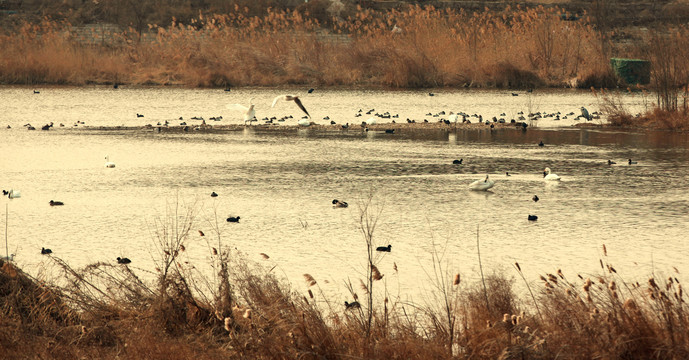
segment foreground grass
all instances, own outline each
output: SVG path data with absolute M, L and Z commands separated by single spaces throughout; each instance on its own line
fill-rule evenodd
M 379 359 L 477 358 L 580 359 L 584 358 L 629 359 L 680 359 L 689 357 L 689 321 L 682 287 L 677 278 L 651 278 L 644 284 L 623 282 L 612 266 L 601 259 L 602 273 L 596 276 L 568 275 L 561 271 L 543 275 L 538 283 L 527 283 L 533 292 L 533 297 L 518 298 L 513 291 L 513 281 L 506 275 L 487 275 L 485 285 L 462 283 L 458 274 L 449 276 L 436 286 L 438 303 L 422 307 L 373 296 L 372 322 L 367 326 L 367 287 L 362 281 L 360 308 L 346 309 L 340 301 L 332 302 L 324 297 L 317 280 L 306 273 L 307 293 L 298 293 L 268 269 L 236 259 L 231 260 L 226 250 L 210 249 L 218 276 L 211 281 L 193 275 L 191 266 L 180 259 L 184 241 L 172 234 L 170 244 L 177 244 L 177 250 L 162 248 L 159 264 L 159 283 L 153 286 L 146 285 L 129 266 L 97 263 L 76 271 L 56 258 L 52 258 L 65 272 L 66 285 L 59 286 L 32 278 L 10 263 L 0 261 L 0 345 L 5 359 L 41 358 L 62 359 L 82 358 L 181 359 L 249 358 L 320 359 L 358 358 Z M 516 274 L 522 275 L 520 265 L 515 263 Z M 211 290 L 210 294 L 199 289 L 207 285 Z M 350 288 L 355 299 L 357 290 Z
M 361 9 L 346 19 L 334 20 L 326 27 L 296 11 L 269 11 L 261 16 L 249 16 L 246 9 L 238 9 L 228 14 L 201 16 L 187 24 L 173 23 L 167 27 L 149 26 L 154 40 L 130 29 L 107 40 L 94 32 L 95 45 L 83 45 L 68 31 L 69 25 L 46 20 L 39 24 L 26 24 L 13 33 L 0 36 L 0 84 L 83 84 L 94 83 L 173 84 L 195 87 L 268 86 L 303 84 L 334 86 L 431 87 L 453 86 L 462 87 L 498 87 L 531 88 L 541 86 L 568 86 L 575 83 L 600 86 L 614 84 L 601 43 L 602 36 L 583 19 L 579 21 L 561 21 L 558 9 L 535 8 L 469 13 L 455 10 L 413 6 L 404 9 L 382 12 Z

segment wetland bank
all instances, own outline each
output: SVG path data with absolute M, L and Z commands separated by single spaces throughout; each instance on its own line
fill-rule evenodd
M 21 190 L 22 198 L 6 199 L 9 248 L 17 266 L 35 277 L 33 286 L 7 266 L 3 346 L 13 356 L 74 357 L 254 357 L 271 358 L 360 356 L 365 358 L 412 357 L 492 357 L 519 352 L 528 357 L 548 357 L 566 347 L 577 357 L 639 353 L 683 354 L 682 335 L 668 333 L 668 324 L 656 321 L 656 316 L 672 316 L 673 326 L 683 323 L 682 307 L 664 287 L 677 290 L 685 270 L 685 214 L 689 209 L 687 137 L 680 133 L 586 129 L 560 125 L 575 119 L 541 118 L 525 130 L 483 125 L 440 125 L 431 114 L 451 111 L 514 118 L 530 104 L 542 113 L 571 113 L 583 105 L 594 111 L 598 100 L 588 91 L 512 93 L 508 91 L 406 91 L 341 91 L 321 89 L 301 96 L 317 127 L 296 127 L 301 112 L 296 106 L 269 107 L 279 90 L 135 88 L 94 87 L 42 87 L 36 95 L 30 87 L 5 87 L 0 90 L 7 102 L 0 123 L 12 126 L 2 130 L 2 187 Z M 336 128 L 344 123 L 355 123 L 359 108 L 421 120 L 390 133 Z M 287 125 L 248 126 L 225 106 L 254 97 L 259 118 L 292 116 Z M 373 188 L 370 214 L 377 220 L 371 247 L 393 245 L 391 253 L 372 253 L 377 276 L 369 265 L 361 213 Z M 243 130 L 210 132 L 182 130 L 178 123 L 194 117 L 202 117 L 211 125 Z M 487 174 L 497 183 L 490 193 L 469 192 L 468 185 Z M 27 131 L 23 126 L 27 121 L 56 124 L 49 131 Z M 563 178 L 558 184 L 546 184 L 541 175 L 547 166 Z M 629 108 L 644 107 L 642 93 L 622 97 Z M 372 284 L 373 305 L 367 305 L 367 279 L 381 277 Z M 155 132 L 156 123 L 167 121 L 178 130 Z M 350 207 L 333 209 L 333 198 L 348 202 Z M 358 301 L 362 308 L 346 310 L 342 303 Z M 118 265 L 116 257 L 132 259 L 132 264 Z M 230 217 L 242 216 L 239 224 L 224 221 Z M 52 255 L 40 255 L 41 247 L 53 249 Z M 104 168 L 106 154 L 116 167 Z M 62 201 L 64 206 L 50 207 L 49 200 Z M 574 315 L 574 326 L 561 323 Z M 539 216 L 536 222 L 526 220 L 531 213 Z M 160 278 L 168 264 L 167 281 Z
M 450 10 L 416 7 L 380 14 L 363 9 L 341 28 L 347 42 L 316 36 L 317 23 L 297 12 L 272 11 L 256 17 L 243 10 L 152 27 L 155 41 L 138 41 L 135 32 L 122 32 L 119 45 L 93 46 L 79 42 L 56 21 L 20 25 L 16 34 L 4 36 L 1 82 L 30 85 L 1 87 L 1 187 L 21 191 L 22 198 L 3 198 L 8 252 L 15 254 L 12 264 L 3 260 L 0 275 L 0 347 L 7 358 L 463 358 L 686 358 L 688 350 L 686 306 L 682 289 L 689 188 L 689 142 L 685 133 L 605 128 L 606 119 L 576 120 L 582 106 L 598 113 L 605 105 L 589 91 L 542 89 L 548 87 L 601 85 L 609 81 L 606 53 L 597 29 L 586 22 L 561 21 L 547 8 L 469 14 Z M 301 96 L 315 126 L 299 127 L 300 110 L 291 106 L 269 106 L 285 84 Z M 281 124 L 248 126 L 225 104 L 246 104 L 253 97 L 259 120 L 293 116 Z M 655 94 L 629 91 L 614 99 L 632 115 L 652 109 Z M 495 185 L 490 192 L 469 192 L 468 184 L 489 174 Z M 547 114 L 518 130 L 508 122 L 530 113 Z M 472 124 L 439 123 L 452 111 L 465 113 Z M 377 113 L 391 115 L 365 131 L 359 124 Z M 506 124 L 489 127 L 472 115 L 506 120 Z M 547 166 L 563 180 L 545 183 L 541 174 Z M 26 131 L 25 124 L 41 125 L 54 123 L 47 131 Z M 504 90 L 463 90 L 465 86 L 509 88 Z M 333 208 L 333 198 L 350 203 L 348 208 Z M 373 90 L 369 89 L 429 87 L 422 90 Z M 571 127 L 579 122 L 597 126 L 585 129 Z M 173 87 L 146 87 L 141 84 L 169 84 Z M 391 244 L 390 253 L 374 251 Z M 506 42 L 520 49 L 497 47 Z

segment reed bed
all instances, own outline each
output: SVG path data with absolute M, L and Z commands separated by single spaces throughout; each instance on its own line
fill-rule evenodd
M 277 276 L 269 254 L 262 254 L 261 263 L 252 262 L 228 244 L 217 221 L 206 221 L 201 237 L 206 241 L 190 240 L 200 226 L 193 212 L 173 209 L 156 221 L 153 232 L 155 269 L 144 269 L 129 265 L 95 263 L 76 270 L 57 257 L 49 256 L 62 274 L 51 280 L 40 280 L 24 273 L 12 263 L 0 260 L 0 344 L 4 358 L 77 358 L 218 359 L 222 358 L 289 359 L 401 358 L 408 359 L 448 358 L 469 359 L 580 359 L 584 358 L 629 359 L 681 359 L 689 357 L 689 320 L 682 286 L 676 274 L 667 277 L 653 276 L 642 282 L 624 281 L 607 259 L 607 249 L 603 246 L 599 274 L 579 274 L 559 269 L 527 281 L 520 264 L 514 263 L 514 273 L 494 272 L 475 284 L 466 283 L 445 259 L 442 251 L 434 251 L 430 282 L 436 289 L 425 305 L 407 303 L 390 294 L 381 278 L 393 276 L 376 267 L 377 257 L 362 259 L 369 271 L 349 277 L 347 299 L 330 299 L 324 290 L 325 281 L 304 273 L 305 284 L 300 287 Z M 379 212 L 368 203 L 361 207 L 362 246 L 372 249 L 378 246 L 375 226 Z M 197 246 L 208 252 L 207 263 L 191 263 L 185 253 Z M 524 298 L 515 291 L 515 277 L 523 279 L 530 295 Z M 155 274 L 153 283 L 141 279 L 146 273 Z M 204 275 L 202 268 L 211 269 L 212 276 Z
M 682 131 L 689 131 L 689 103 L 686 102 L 689 97 L 689 92 L 686 88 L 682 89 L 673 90 L 675 98 L 669 102 L 674 102 L 676 107 L 671 110 L 662 108 L 656 103 L 652 103 L 648 102 L 649 93 L 644 90 L 641 91 L 643 95 L 646 110 L 640 113 L 632 114 L 622 103 L 619 90 L 613 92 L 602 90 L 594 92 L 601 102 L 601 110 L 607 114 L 608 125 L 616 127 L 648 129 L 657 130 Z M 627 89 L 628 93 L 633 89 Z
M 599 33 L 585 20 L 563 22 L 558 15 L 562 10 L 542 7 L 469 13 L 459 10 L 412 6 L 401 10 L 377 12 L 360 8 L 345 19 L 333 18 L 324 25 L 306 12 L 268 10 L 263 16 L 249 16 L 249 9 L 237 7 L 227 14 L 201 15 L 185 24 L 173 21 L 167 28 L 149 24 L 147 32 L 142 33 L 130 28 L 107 39 L 94 32 L 89 44 L 77 40 L 68 24 L 45 20 L 39 24 L 25 24 L 15 32 L 1 36 L 0 83 L 23 84 L 49 83 L 54 84 L 118 83 L 180 85 L 194 87 L 310 85 L 338 86 L 423 87 L 498 87 L 531 88 L 539 86 L 569 86 L 578 80 L 604 78 L 608 56 L 601 49 Z

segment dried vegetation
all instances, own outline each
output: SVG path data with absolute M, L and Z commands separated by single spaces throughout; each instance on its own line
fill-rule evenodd
M 75 270 L 55 256 L 50 258 L 63 273 L 52 281 L 37 280 L 8 262 L 0 261 L 0 344 L 4 358 L 37 358 L 214 359 L 219 358 L 292 359 L 398 358 L 411 359 L 445 358 L 514 359 L 651 358 L 680 359 L 689 357 L 689 321 L 682 287 L 677 277 L 650 277 L 646 283 L 625 282 L 608 262 L 605 246 L 599 275 L 568 274 L 560 269 L 532 283 L 527 282 L 518 263 L 514 267 L 532 293 L 528 299 L 516 295 L 511 275 L 493 273 L 477 284 L 468 284 L 448 266 L 440 250 L 433 253 L 434 268 L 429 273 L 435 289 L 426 305 L 411 304 L 389 295 L 383 277 L 399 276 L 396 264 L 387 275 L 375 265 L 381 259 L 370 252 L 376 245 L 374 233 L 378 213 L 371 210 L 370 203 L 360 208 L 362 234 L 369 252 L 363 279 L 351 278 L 357 285 L 347 283 L 349 303 L 326 297 L 319 279 L 305 273 L 305 284 L 297 288 L 276 276 L 268 254 L 262 254 L 263 265 L 249 262 L 224 241 L 218 223 L 206 223 L 204 240 L 189 241 L 197 226 L 192 213 L 171 212 L 157 223 L 155 233 L 156 284 L 142 280 L 139 275 L 147 270 L 132 266 L 97 263 Z M 186 255 L 190 246 L 204 246 L 209 264 L 191 263 Z M 195 266 L 211 266 L 213 275 L 207 276 Z
M 399 87 L 500 87 L 531 88 L 539 86 L 565 86 L 578 80 L 603 78 L 608 56 L 602 52 L 597 31 L 586 21 L 562 21 L 559 16 L 561 10 L 554 8 L 511 8 L 470 13 L 459 10 L 411 6 L 401 9 L 382 12 L 359 8 L 346 18 L 331 17 L 325 25 L 307 12 L 270 10 L 259 16 L 250 15 L 248 8 L 236 8 L 226 14 L 200 15 L 184 24 L 174 21 L 168 26 L 148 25 L 148 31 L 142 32 L 132 28 L 117 34 L 91 33 L 88 43 L 77 37 L 68 24 L 45 20 L 37 24 L 24 24 L 14 32 L 0 36 L 3 55 L 0 59 L 0 83 L 19 84 L 49 83 L 54 84 L 120 83 L 143 84 L 176 84 L 188 86 L 269 86 L 302 84 Z

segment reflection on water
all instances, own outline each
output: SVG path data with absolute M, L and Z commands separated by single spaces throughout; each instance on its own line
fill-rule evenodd
M 188 115 L 195 114 L 203 96 L 188 90 L 171 91 L 164 102 L 160 90 L 113 93 L 115 101 L 98 108 L 78 105 L 52 115 L 28 116 L 52 105 L 19 108 L 11 103 L 0 119 L 20 127 L 1 131 L 0 188 L 21 190 L 22 199 L 2 199 L 9 211 L 8 236 L 10 252 L 16 253 L 18 263 L 30 271 L 48 262 L 39 252 L 44 245 L 75 267 L 98 261 L 113 261 L 118 256 L 130 257 L 137 268 L 151 270 L 155 219 L 176 205 L 196 208 L 196 225 L 187 242 L 186 260 L 199 265 L 209 259 L 207 238 L 218 241 L 212 221 L 219 218 L 220 242 L 262 262 L 259 253 L 267 253 L 272 264 L 299 285 L 304 272 L 339 285 L 343 279 L 360 277 L 364 270 L 366 253 L 359 227 L 358 206 L 373 192 L 374 204 L 382 210 L 374 238 L 378 245 L 393 244 L 393 252 L 378 257 L 389 287 L 398 280 L 403 293 L 415 294 L 426 279 L 423 269 L 429 269 L 433 244 L 446 244 L 445 259 L 468 279 L 477 277 L 476 237 L 478 228 L 484 267 L 508 270 L 516 260 L 530 277 L 561 267 L 566 274 L 599 271 L 600 245 L 607 244 L 608 259 L 623 276 L 636 277 L 655 272 L 689 271 L 682 255 L 688 250 L 683 240 L 689 228 L 689 142 L 686 134 L 646 133 L 595 130 L 531 128 L 527 130 L 440 131 L 387 133 L 354 131 L 320 132 L 309 129 L 291 129 L 280 133 L 251 128 L 231 133 L 158 133 L 135 130 L 99 131 L 57 127 L 50 131 L 25 131 L 20 125 L 27 119 L 106 122 L 120 108 L 136 107 L 148 117 L 189 106 Z M 376 101 L 409 113 L 423 113 L 425 105 L 443 105 L 420 95 L 380 93 L 363 96 L 357 92 L 339 92 L 338 110 L 372 106 Z M 468 191 L 468 184 L 489 174 L 496 184 L 490 192 Z M 562 182 L 543 182 L 542 171 L 546 166 L 562 177 Z M 71 98 L 99 98 L 89 90 L 67 89 Z M 488 104 L 494 95 L 480 92 L 473 103 Z M 349 202 L 349 209 L 333 209 L 332 198 Z M 241 222 L 233 225 L 223 220 L 229 216 L 241 216 Z M 104 168 L 106 154 L 118 167 Z M 49 207 L 50 199 L 65 202 L 63 207 Z M 527 221 L 528 214 L 539 215 L 536 222 Z M 6 95 L 19 90 L 11 88 L 1 91 Z M 452 160 L 462 158 L 463 165 L 452 164 Z M 542 199 L 536 203 L 531 200 L 535 193 Z M 626 165 L 631 157 L 639 164 Z M 273 92 L 259 95 L 271 99 Z M 618 163 L 609 167 L 608 158 Z M 201 229 L 207 237 L 195 235 Z M 542 139 L 544 147 L 535 146 Z

